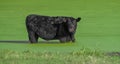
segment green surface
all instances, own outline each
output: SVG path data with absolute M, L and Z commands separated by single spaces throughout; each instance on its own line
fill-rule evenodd
M 108 55 L 104 56 L 104 54 L 98 51 L 92 51 L 88 49 L 81 49 L 83 50 L 71 52 L 66 54 L 67 53 L 62 54 L 58 52 L 54 53 L 44 51 L 42 52 L 32 52 L 29 50 L 21 52 L 12 51 L 10 50 L 0 50 L 3 52 L 0 52 L 0 64 L 119 64 L 120 62 L 120 57 L 114 56 L 115 57 L 107 56 Z
M 94 50 L 94 49 L 101 50 L 106 52 L 111 51 L 120 51 L 120 1 L 118 0 L 32 0 L 26 1 L 28 0 L 23 1 L 17 0 L 0 0 L 0 49 L 9 49 L 19 51 L 29 50 L 34 51 L 48 51 L 57 52 L 55 51 L 64 52 L 68 52 L 75 51 L 79 50 L 83 48 L 88 48 Z M 36 14 L 52 16 L 71 16 L 77 18 L 77 17 L 81 17 L 82 19 L 78 24 L 78 26 L 76 36 L 76 41 L 74 44 L 70 43 L 62 44 L 58 43 L 58 41 L 51 41 L 47 43 L 43 43 L 43 40 L 37 44 L 32 44 L 22 43 L 22 41 L 27 41 L 28 39 L 25 24 L 25 19 L 28 14 Z M 11 42 L 13 41 L 20 41 L 18 42 Z M 6 41 L 11 41 L 9 42 L 4 42 Z

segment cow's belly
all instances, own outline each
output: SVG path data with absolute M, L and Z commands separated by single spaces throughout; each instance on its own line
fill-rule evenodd
M 38 30 L 36 32 L 40 38 L 41 37 L 43 39 L 47 40 L 51 40 L 52 39 L 56 36 L 57 28 L 50 24 L 44 24 L 36 27 L 38 27 Z

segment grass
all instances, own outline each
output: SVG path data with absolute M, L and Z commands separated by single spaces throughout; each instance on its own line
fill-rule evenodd
M 2 50 L 2 52 L 0 52 L 1 56 L 0 54 L 0 61 L 1 61 L 0 63 L 3 64 L 34 64 L 32 63 L 37 64 L 57 64 L 55 63 L 60 64 L 119 64 L 120 60 L 119 62 L 120 57 L 116 57 L 106 56 L 102 53 L 98 51 L 92 51 L 88 49 L 83 49 L 79 51 L 75 51 L 67 53 L 61 53 L 59 52 L 53 53 L 45 51 L 41 52 L 32 52 L 28 50 L 22 52 L 18 52 L 9 50 Z
M 38 63 L 36 62 L 40 60 L 43 61 L 40 63 L 44 63 L 47 61 L 52 64 L 56 64 L 52 62 L 61 62 L 61 64 L 66 64 L 70 63 L 68 61 L 70 60 L 71 63 L 78 64 L 74 62 L 82 62 L 84 62 L 80 64 L 87 64 L 91 63 L 92 64 L 104 64 L 100 62 L 106 61 L 106 63 L 105 64 L 117 64 L 119 62 L 119 58 L 116 58 L 118 59 L 112 57 L 112 59 L 108 57 L 107 58 L 96 56 L 91 56 L 91 54 L 89 58 L 89 54 L 85 54 L 85 57 L 83 54 L 78 56 L 78 57 L 72 55 L 70 52 L 79 52 L 79 49 L 81 52 L 81 49 L 86 48 L 87 48 L 93 51 L 95 50 L 99 50 L 103 52 L 119 52 L 120 50 L 120 21 L 119 23 L 120 17 L 120 7 L 120 1 L 118 0 L 92 0 L 57 0 L 59 1 L 53 0 L 34 0 L 26 1 L 28 0 L 23 1 L 13 0 L 8 1 L 6 0 L 1 0 L 0 3 L 0 53 L 4 54 L 2 55 L 0 54 L 1 58 L 0 61 L 2 61 L 2 63 L 0 64 L 9 64 L 7 63 L 11 62 L 11 64 L 20 64 L 20 62 L 24 62 L 22 64 L 27 64 L 34 62 Z M 75 36 L 76 38 L 76 42 L 74 43 L 62 43 L 62 44 L 57 41 L 51 41 L 47 42 L 41 39 L 38 40 L 41 41 L 37 44 L 29 44 L 25 25 L 25 19 L 28 14 L 36 14 L 52 16 L 71 16 L 77 18 L 77 17 L 81 17 L 82 19 L 78 24 L 78 26 L 77 31 Z M 47 51 L 48 54 L 48 52 L 53 53 L 53 57 L 50 57 L 50 59 L 45 58 L 44 54 L 46 54 L 46 52 L 44 53 L 43 51 Z M 41 54 L 42 52 L 44 57 L 38 56 L 36 58 L 33 55 Z M 69 60 L 65 61 L 66 59 L 62 57 L 66 56 L 65 57 L 68 55 L 70 58 Z M 5 58 L 8 53 L 10 53 L 10 55 L 6 60 Z M 54 53 L 58 52 L 63 53 L 61 54 L 56 54 Z M 92 63 L 93 60 L 99 63 Z M 27 53 L 30 57 L 24 56 L 26 55 Z M 27 50 L 30 52 L 23 52 Z M 84 63 L 86 62 L 84 61 L 88 61 L 89 63 Z M 9 49 L 8 51 L 4 51 L 7 49 Z M 21 60 L 24 58 L 25 57 L 25 60 Z M 68 53 L 67 54 L 63 54 L 64 53 Z M 15 56 L 17 55 L 18 57 Z

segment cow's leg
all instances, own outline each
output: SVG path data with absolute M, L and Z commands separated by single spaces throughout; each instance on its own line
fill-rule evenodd
M 71 40 L 70 36 L 66 36 L 66 42 L 70 42 Z
M 74 34 L 71 34 L 70 37 L 71 37 L 71 41 L 74 42 L 75 42 L 75 39 Z
M 39 37 L 35 32 L 35 37 L 37 43 L 38 41 L 38 37 Z
M 70 42 L 71 41 L 71 37 L 69 36 L 64 36 L 66 37 L 62 37 L 59 39 L 61 43 Z
M 63 37 L 59 38 L 59 39 L 61 43 L 65 43 L 67 38 L 66 37 Z
M 28 32 L 29 40 L 31 43 L 36 43 L 38 39 L 38 36 L 34 33 L 36 32 L 30 31 Z

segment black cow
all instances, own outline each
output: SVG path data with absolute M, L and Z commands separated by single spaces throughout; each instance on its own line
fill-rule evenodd
M 59 16 L 55 17 L 46 16 L 33 14 L 32 15 L 28 15 L 26 18 L 26 27 L 28 32 L 29 40 L 32 44 L 33 43 L 38 42 L 38 37 L 41 37 L 42 39 L 49 40 L 53 40 L 57 39 L 61 41 L 59 42 L 67 42 L 71 41 L 74 42 L 75 40 L 74 34 L 75 34 L 77 26 L 77 21 L 78 23 L 81 19 L 80 17 L 76 19 L 72 17 Z

